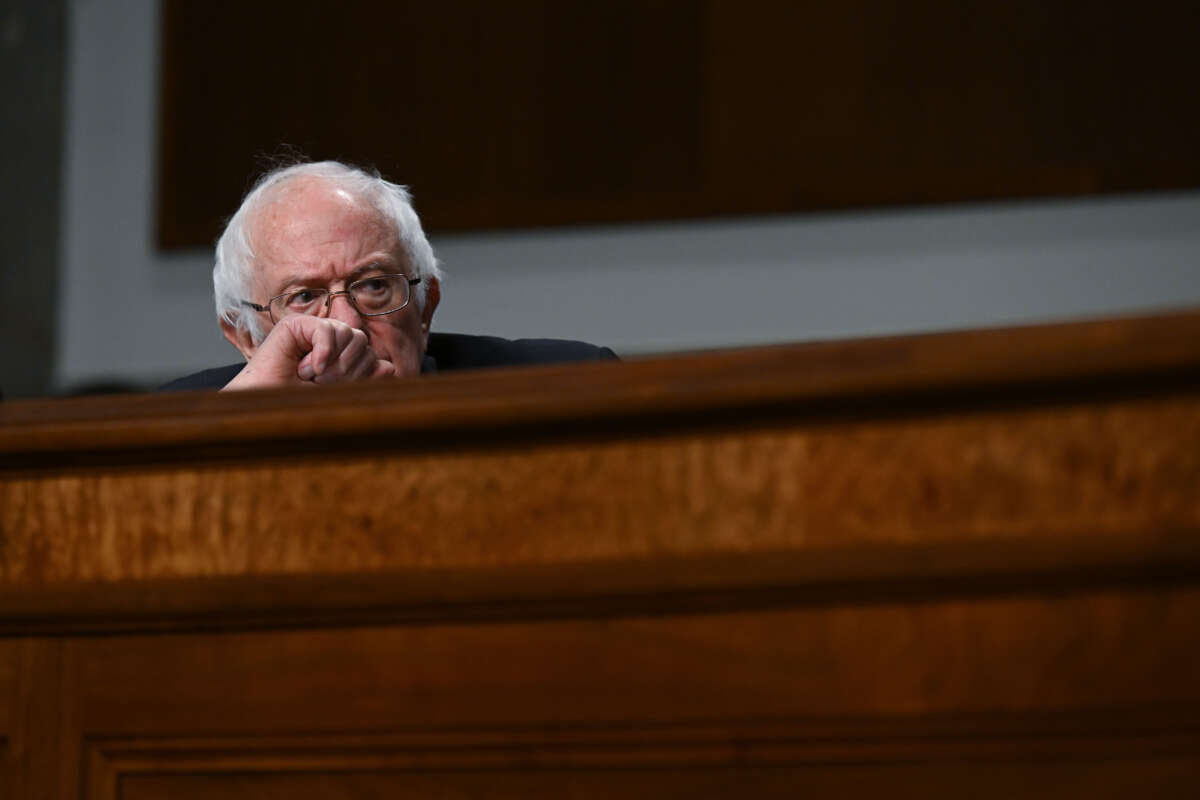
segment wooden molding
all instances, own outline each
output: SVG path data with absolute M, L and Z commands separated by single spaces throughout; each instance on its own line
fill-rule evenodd
M 1200 381 L 1200 312 L 1192 310 L 1148 316 L 697 353 L 626 361 L 461 373 L 410 381 L 326 387 L 319 391 L 282 390 L 241 393 L 207 392 L 12 402 L 0 405 L 0 467 L 8 470 L 181 460 L 191 463 L 218 460 L 454 448 L 475 443 L 612 434 L 617 425 L 624 437 L 664 432 L 752 427 L 795 420 L 935 413 L 950 406 L 982 408 L 1060 402 L 1083 396 L 1188 390 Z
M 88 800 L 116 800 L 125 796 L 120 787 L 140 781 L 177 792 L 211 792 L 229 783 L 239 797 L 250 788 L 292 784 L 320 791 L 323 776 L 353 774 L 394 792 L 417 787 L 434 775 L 442 788 L 460 783 L 462 776 L 483 774 L 502 787 L 507 774 L 549 773 L 560 788 L 588 784 L 644 786 L 647 779 L 665 786 L 690 784 L 689 776 L 773 768 L 797 786 L 831 772 L 845 782 L 870 768 L 911 786 L 935 784 L 958 765 L 971 764 L 1013 781 L 1023 773 L 1054 772 L 1034 765 L 1070 764 L 1075 773 L 1086 767 L 1100 780 L 1124 775 L 1136 764 L 1153 777 L 1168 778 L 1192 757 L 1200 743 L 1199 708 L 1179 707 L 1172 709 L 1100 709 L 1039 712 L 812 719 L 730 719 L 684 725 L 646 720 L 605 726 L 505 727 L 282 737 L 226 737 L 126 739 L 91 739 L 87 749 Z M 996 794 L 981 787 L 982 797 Z
M 701 556 L 625 559 L 465 569 L 411 568 L 340 574 L 278 574 L 144 579 L 133 582 L 60 582 L 37 585 L 0 585 L 0 633 L 41 634 L 249 630 L 311 626 L 472 623 L 615 618 L 633 615 L 670 615 L 844 605 L 863 602 L 935 602 L 1069 591 L 1130 590 L 1190 585 L 1200 577 L 1200 530 L 1183 530 L 1156 534 L 1041 536 L 960 542 L 949 540 L 925 543 L 864 545 Z

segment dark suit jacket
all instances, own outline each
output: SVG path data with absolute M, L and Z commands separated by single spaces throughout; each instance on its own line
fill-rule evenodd
M 611 359 L 618 358 L 612 350 L 577 341 L 548 339 L 530 339 L 510 340 L 494 337 L 431 332 L 421 374 L 449 371 L 504 366 L 529 365 Z M 160 391 L 203 390 L 222 389 L 246 364 L 240 363 L 222 367 L 205 370 L 171 382 L 161 387 Z

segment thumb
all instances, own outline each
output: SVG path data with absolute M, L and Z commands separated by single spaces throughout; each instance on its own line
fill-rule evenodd
M 381 358 L 376 361 L 374 369 L 370 377 L 372 379 L 386 378 L 395 377 L 395 368 L 393 362 Z

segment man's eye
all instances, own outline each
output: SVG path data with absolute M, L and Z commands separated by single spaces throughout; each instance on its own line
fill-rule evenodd
M 368 292 L 377 293 L 385 291 L 388 287 L 388 281 L 378 278 L 370 278 L 359 282 L 359 287 Z
M 315 292 L 305 289 L 290 294 L 287 298 L 287 304 L 290 306 L 305 306 L 311 304 L 316 299 Z

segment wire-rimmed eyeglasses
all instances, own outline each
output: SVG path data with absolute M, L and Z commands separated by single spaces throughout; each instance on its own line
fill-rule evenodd
M 406 307 L 411 299 L 411 287 L 421 283 L 421 278 L 409 278 L 401 273 L 366 277 L 349 284 L 344 290 L 336 291 L 319 287 L 305 287 L 291 290 L 271 298 L 264 306 L 243 299 L 241 304 L 260 312 L 268 312 L 274 324 L 286 316 L 297 315 L 319 315 L 323 309 L 327 310 L 336 296 L 345 295 L 353 308 L 364 316 L 380 316 L 396 312 Z

